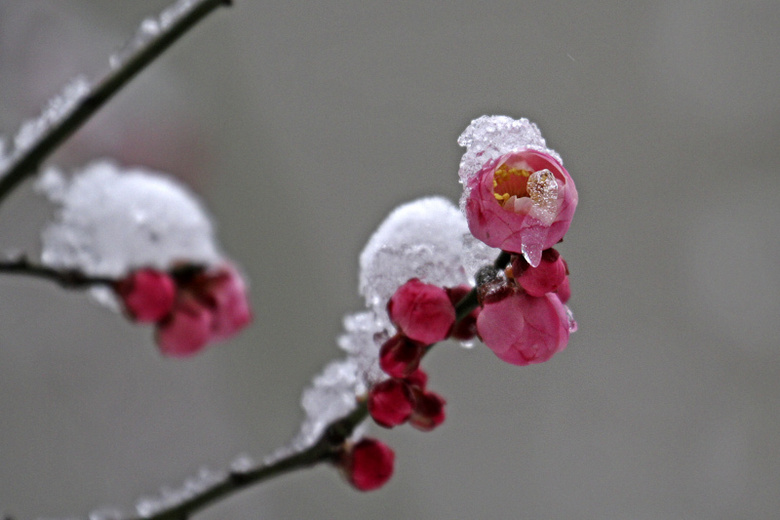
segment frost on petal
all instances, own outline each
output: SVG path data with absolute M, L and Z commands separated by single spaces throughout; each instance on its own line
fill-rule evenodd
M 315 377 L 311 386 L 304 391 L 302 398 L 302 406 L 306 414 L 300 430 L 289 449 L 296 451 L 304 449 L 316 442 L 330 423 L 347 415 L 355 408 L 357 395 L 364 389 L 357 365 L 353 359 L 349 358 L 332 362 L 326 366 L 322 373 Z
M 216 263 L 220 258 L 209 216 L 192 194 L 169 177 L 136 168 L 123 171 L 110 161 L 93 162 L 68 181 L 59 173 L 51 170 L 43 175 L 36 188 L 59 206 L 52 221 L 47 225 L 42 234 L 42 262 L 50 267 L 78 269 L 90 275 L 120 277 L 134 268 L 151 267 L 166 270 L 179 261 L 208 265 Z
M 474 120 L 470 124 L 458 139 L 458 144 L 467 149 L 461 160 L 459 174 L 461 182 L 464 186 L 468 186 L 468 181 L 480 170 L 485 163 L 508 153 L 524 149 L 535 149 L 551 155 L 561 163 L 560 156 L 553 150 L 546 147 L 546 143 L 537 126 L 524 117 L 517 120 L 504 116 L 482 116 Z
M 454 286 L 468 282 L 473 273 L 464 268 L 463 237 L 469 233 L 465 218 L 452 203 L 441 197 L 429 197 L 405 204 L 395 209 L 385 220 L 370 239 L 360 256 L 359 290 L 366 300 L 367 305 L 378 313 L 383 312 L 385 305 L 396 289 L 411 278 L 418 278 L 423 282 L 441 286 Z

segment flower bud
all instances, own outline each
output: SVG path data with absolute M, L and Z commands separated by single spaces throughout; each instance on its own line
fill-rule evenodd
M 343 472 L 348 481 L 357 489 L 361 491 L 370 491 L 381 487 L 389 480 L 393 472 L 395 455 L 392 449 L 382 442 L 375 439 L 362 439 L 343 454 L 340 464 Z
M 383 427 L 390 428 L 404 423 L 408 420 L 413 408 L 413 396 L 408 383 L 401 379 L 391 378 L 373 386 L 369 392 L 367 404 L 369 413 L 376 423 Z
M 430 431 L 444 422 L 445 418 L 444 406 L 446 402 L 444 398 L 433 392 L 425 392 L 419 391 L 415 393 L 415 404 L 414 409 L 409 419 L 409 423 L 414 427 L 422 431 Z
M 525 365 L 547 361 L 555 354 L 566 347 L 569 337 L 569 319 L 565 307 L 554 293 L 548 293 L 541 297 L 534 297 L 516 289 L 510 296 L 498 301 L 485 304 L 477 320 L 478 333 L 484 344 L 490 348 L 500 359 L 515 365 Z
M 157 344 L 164 355 L 172 357 L 187 357 L 195 354 L 204 348 L 211 339 L 213 319 L 213 315 L 203 306 L 192 300 L 179 301 L 167 319 L 159 324 L 156 335 Z
M 233 336 L 249 324 L 252 319 L 252 315 L 247 296 L 245 283 L 235 268 L 229 265 L 224 265 L 212 271 L 205 271 L 196 275 L 183 289 L 189 292 L 204 306 L 213 314 L 211 341 L 223 340 Z
M 401 334 L 397 334 L 385 342 L 380 348 L 379 355 L 379 366 L 384 372 L 393 377 L 403 378 L 409 376 L 417 370 L 421 359 L 425 351 L 426 347 L 419 343 L 411 340 L 407 337 Z
M 529 295 L 539 297 L 549 292 L 555 292 L 566 278 L 566 266 L 560 254 L 554 249 L 551 248 L 546 250 L 542 253 L 541 260 L 537 267 L 531 267 L 522 256 L 516 256 L 512 264 L 512 269 L 515 280 Z
M 115 285 L 115 291 L 121 299 L 127 312 L 133 320 L 140 322 L 158 322 L 168 315 L 173 307 L 176 295 L 176 289 L 174 281 L 167 273 L 151 269 L 141 269 L 131 273 Z
M 427 345 L 446 339 L 455 320 L 455 310 L 446 292 L 443 288 L 421 282 L 419 279 L 414 278 L 399 287 L 388 303 L 388 313 L 392 322 L 396 325 L 401 332 L 411 339 Z

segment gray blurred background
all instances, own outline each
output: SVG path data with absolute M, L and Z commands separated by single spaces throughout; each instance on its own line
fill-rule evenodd
M 561 251 L 572 269 L 572 307 L 581 326 L 566 350 L 544 365 L 520 368 L 501 363 L 484 347 L 443 346 L 425 361 L 433 388 L 448 398 L 448 420 L 439 430 L 425 435 L 410 428 L 373 432 L 397 449 L 396 474 L 382 491 L 359 495 L 327 467 L 290 475 L 241 494 L 199 515 L 199 519 L 521 518 L 526 519 L 773 519 L 780 509 L 780 208 L 780 94 L 780 3 L 681 0 L 550 2 L 483 1 L 464 8 L 448 2 L 299 1 L 236 3 L 212 15 L 134 82 L 52 160 L 69 168 L 103 156 L 176 174 L 200 194 L 218 222 L 220 243 L 250 276 L 256 321 L 244 335 L 188 361 L 163 360 L 153 345 L 151 331 L 92 303 L 87 295 L 29 279 L 0 277 L 0 511 L 19 519 L 84 515 L 107 504 L 129 510 L 139 496 L 179 484 L 202 466 L 221 468 L 242 451 L 258 458 L 290 440 L 301 420 L 300 391 L 327 361 L 341 355 L 334 343 L 344 314 L 363 308 L 357 293 L 357 256 L 374 228 L 395 205 L 429 194 L 459 198 L 457 135 L 479 114 L 504 114 L 536 121 L 575 179 L 581 196 L 579 210 Z M 0 132 L 10 134 L 76 73 L 98 74 L 142 18 L 168 5 L 168 1 L 2 1 L 0 5 Z M 27 184 L 0 208 L 0 250 L 39 251 L 38 234 L 50 211 Z

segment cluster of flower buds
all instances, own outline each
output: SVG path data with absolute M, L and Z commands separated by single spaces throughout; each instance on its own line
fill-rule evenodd
M 577 328 L 566 305 L 570 295 L 567 264 L 553 246 L 562 240 L 570 225 L 578 200 L 577 191 L 569 174 L 555 157 L 535 149 L 524 149 L 508 153 L 486 163 L 471 180 L 465 203 L 466 214 L 471 232 L 487 244 L 511 254 L 511 266 L 503 273 L 483 273 L 482 280 L 478 280 L 481 311 L 477 320 L 477 331 L 480 339 L 501 359 L 516 366 L 544 362 L 566 347 L 570 332 Z
M 427 389 L 428 376 L 420 367 L 420 361 L 430 346 L 449 337 L 465 340 L 472 339 L 476 331 L 476 314 L 471 314 L 457 323 L 455 304 L 471 290 L 468 286 L 446 289 L 424 283 L 415 278 L 408 281 L 397 290 L 388 302 L 387 308 L 390 319 L 399 331 L 383 344 L 379 353 L 379 364 L 383 371 L 390 377 L 372 386 L 367 397 L 367 408 L 374 421 L 381 426 L 388 428 L 407 423 L 422 431 L 431 431 L 445 421 L 445 398 Z M 341 466 L 350 482 L 357 488 L 363 490 L 376 489 L 386 482 L 392 474 L 392 450 L 380 442 L 370 439 L 359 455 L 353 455 L 361 443 L 352 448 L 351 455 L 343 459 Z
M 407 423 L 423 431 L 432 430 L 445 420 L 445 399 L 427 389 L 427 375 L 420 367 L 421 359 L 434 343 L 450 338 L 466 341 L 477 335 L 502 361 L 522 366 L 546 361 L 565 348 L 576 325 L 566 304 L 570 296 L 568 265 L 554 247 L 568 231 L 578 200 L 578 194 L 573 181 L 558 159 L 536 144 L 491 158 L 487 157 L 465 179 L 466 188 L 462 203 L 471 234 L 489 246 L 502 250 L 502 263 L 481 269 L 476 276 L 476 288 L 465 286 L 445 288 L 411 279 L 397 289 L 387 304 L 387 311 L 398 332 L 380 347 L 379 366 L 390 378 L 373 385 L 368 392 L 367 408 L 375 423 L 387 428 Z M 392 449 L 371 438 L 347 449 L 341 463 L 349 481 L 360 490 L 377 489 L 391 477 L 393 461 Z M 499 117 L 491 119 L 503 125 L 526 124 Z M 472 156 L 478 161 L 483 151 Z
M 173 357 L 186 357 L 196 354 L 209 344 L 229 338 L 248 325 L 252 318 L 245 285 L 239 274 L 232 266 L 224 265 L 214 269 L 186 266 L 167 272 L 147 268 L 134 271 L 114 285 L 114 290 L 122 302 L 126 313 L 133 321 L 156 324 L 156 339 L 162 354 Z

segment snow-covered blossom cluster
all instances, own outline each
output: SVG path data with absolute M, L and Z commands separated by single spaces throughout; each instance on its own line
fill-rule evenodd
M 387 428 L 406 423 L 426 432 L 444 422 L 444 398 L 427 389 L 428 376 L 420 367 L 421 359 L 434 343 L 450 338 L 467 341 L 476 334 L 501 360 L 518 365 L 544 362 L 566 347 L 570 333 L 577 327 L 566 304 L 570 295 L 567 264 L 553 247 L 567 232 L 577 204 L 577 191 L 558 154 L 548 148 L 537 127 L 526 119 L 514 120 L 504 116 L 484 116 L 472 122 L 457 142 L 467 148 L 459 172 L 464 188 L 460 212 L 448 200 L 434 196 L 409 203 L 393 211 L 374 233 L 360 256 L 359 292 L 365 297 L 367 310 L 345 317 L 345 331 L 338 343 L 347 353 L 347 359 L 330 364 L 303 395 L 307 417 L 297 441 L 302 446 L 312 444 L 337 414 L 345 415 L 361 399 L 366 399 L 368 410 L 375 423 Z M 392 449 L 371 438 L 371 447 L 360 456 L 345 457 L 348 480 L 363 491 L 382 485 L 392 472 Z M 365 477 L 355 460 L 364 460 L 365 473 L 382 477 Z M 492 264 L 500 252 L 507 258 L 503 265 Z
M 99 161 L 90 164 L 69 179 L 57 169 L 46 170 L 38 180 L 37 189 L 57 206 L 54 217 L 42 233 L 41 263 L 53 269 L 76 270 L 85 275 L 116 279 L 112 287 L 98 287 L 92 290 L 97 299 L 116 309 L 122 308 L 132 321 L 156 324 L 156 339 L 162 353 L 168 356 L 185 357 L 201 351 L 206 345 L 232 337 L 248 324 L 252 316 L 244 281 L 238 270 L 227 261 L 217 246 L 210 217 L 193 195 L 172 178 L 140 168 L 124 169 L 109 161 Z

